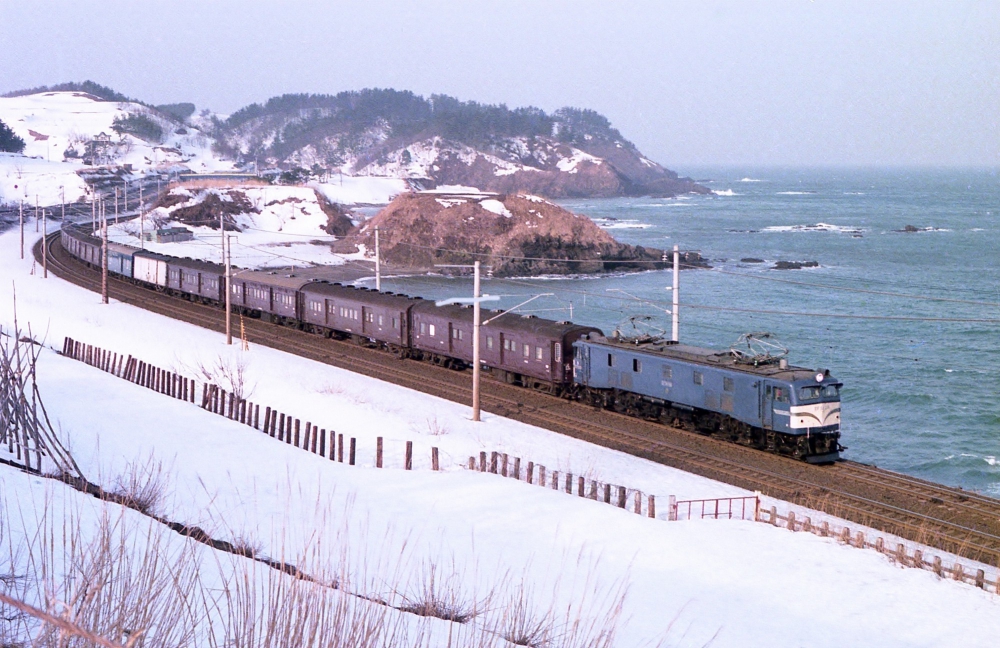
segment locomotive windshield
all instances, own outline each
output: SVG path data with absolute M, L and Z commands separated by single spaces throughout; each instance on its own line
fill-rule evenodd
M 819 398 L 835 398 L 839 396 L 839 385 L 833 384 L 822 386 L 808 386 L 800 388 L 799 393 L 800 400 L 807 400 Z

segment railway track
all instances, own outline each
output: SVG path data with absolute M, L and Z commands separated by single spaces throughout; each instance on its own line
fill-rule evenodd
M 831 466 L 815 466 L 603 410 L 487 379 L 483 381 L 482 409 L 563 434 L 805 506 L 988 564 L 1000 565 L 1000 500 L 847 460 Z M 472 400 L 468 374 L 402 359 L 349 342 L 336 341 L 252 319 L 243 320 L 250 341 L 465 404 Z M 224 331 L 224 312 L 218 308 L 171 298 L 111 276 L 108 293 L 114 299 L 216 331 Z M 49 240 L 49 270 L 59 277 L 93 291 L 100 291 L 100 273 L 65 253 L 55 232 Z M 40 244 L 35 246 L 35 258 L 41 255 Z

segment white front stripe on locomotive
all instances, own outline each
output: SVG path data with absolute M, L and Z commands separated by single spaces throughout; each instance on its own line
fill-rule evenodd
M 793 429 L 799 429 L 821 427 L 840 424 L 841 402 L 827 402 L 807 405 L 790 406 L 789 411 L 790 419 L 789 426 Z

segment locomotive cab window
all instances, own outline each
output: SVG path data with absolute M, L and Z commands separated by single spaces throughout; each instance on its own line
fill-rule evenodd
M 803 400 L 807 400 L 817 398 L 820 396 L 821 388 L 818 386 L 809 386 L 800 388 L 799 393 L 799 398 Z
M 782 387 L 774 387 L 773 394 L 774 392 L 774 400 L 777 402 L 789 402 L 789 394 L 787 389 Z
M 633 358 L 632 363 L 632 368 L 633 372 L 637 373 L 641 373 L 641 361 L 637 358 Z
M 694 384 L 699 385 L 703 385 L 703 376 L 702 372 L 696 371 L 693 374 L 693 380 Z

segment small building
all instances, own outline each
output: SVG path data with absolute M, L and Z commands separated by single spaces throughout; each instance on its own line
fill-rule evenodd
M 145 233 L 145 240 L 149 241 L 153 241 L 157 243 L 165 243 L 186 241 L 193 240 L 194 236 L 192 231 L 184 227 L 172 227 L 159 229 L 152 232 Z

